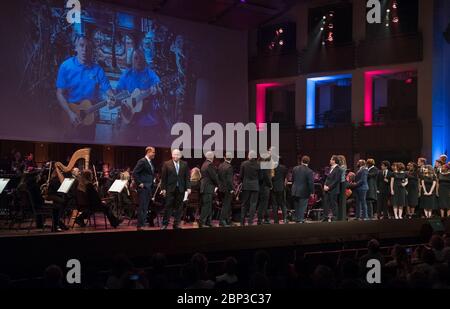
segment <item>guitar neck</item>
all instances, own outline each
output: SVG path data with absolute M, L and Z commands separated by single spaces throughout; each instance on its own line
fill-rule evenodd
M 104 107 L 109 103 L 105 100 L 106 101 L 102 101 L 94 105 L 87 110 L 86 111 L 87 114 L 93 113 L 99 110 Z
M 88 114 L 93 113 L 108 105 L 108 101 L 106 100 L 102 100 L 104 101 L 99 102 L 91 107 L 85 112 Z M 114 96 L 115 101 L 116 100 L 122 100 L 130 95 L 129 94 L 127 91 L 126 91 L 124 91 Z
M 136 98 L 136 101 L 140 101 L 145 99 L 151 95 L 151 90 L 147 90 L 143 92 Z

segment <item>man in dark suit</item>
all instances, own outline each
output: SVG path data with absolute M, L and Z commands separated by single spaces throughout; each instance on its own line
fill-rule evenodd
M 145 227 L 149 204 L 151 200 L 153 188 L 155 169 L 152 161 L 155 157 L 155 148 L 151 147 L 147 147 L 145 157 L 139 160 L 136 165 L 133 171 L 133 175 L 136 183 L 139 197 L 138 220 L 137 229 L 141 230 Z
M 270 196 L 270 192 L 272 188 L 272 168 L 273 164 L 270 159 L 271 159 L 269 153 L 264 153 L 266 154 L 261 154 L 260 176 L 259 185 L 259 191 L 258 214 L 258 225 L 266 224 L 270 224 L 270 220 L 267 218 L 263 218 L 267 215 Z M 265 169 L 261 168 L 263 163 L 268 163 Z
M 375 165 L 375 160 L 373 159 L 368 159 L 367 161 L 368 175 L 368 185 L 369 187 L 366 198 L 367 202 L 368 210 L 368 216 L 371 220 L 374 216 L 374 214 L 377 210 L 376 209 L 376 203 L 378 199 L 377 193 L 378 189 L 377 186 L 379 171 L 377 167 Z
M 205 154 L 206 160 L 203 164 L 201 168 L 201 175 L 200 192 L 202 201 L 201 206 L 200 223 L 199 227 L 211 227 L 212 204 L 213 200 L 213 196 L 217 189 L 219 185 L 219 181 L 216 169 L 213 163 L 215 155 L 211 150 Z
M 359 160 L 357 164 L 358 170 L 355 176 L 355 182 L 349 186 L 354 190 L 356 202 L 356 215 L 357 219 L 362 220 L 368 220 L 368 210 L 366 198 L 369 188 L 368 181 L 368 171 L 366 167 L 366 160 Z
M 234 192 L 233 181 L 233 168 L 231 164 L 232 157 L 232 153 L 227 152 L 225 155 L 224 161 L 220 164 L 218 169 L 219 185 L 219 189 L 222 196 L 222 207 L 220 215 L 220 226 L 230 226 L 231 222 L 231 204 L 232 196 Z
M 166 197 L 165 204 L 165 210 L 162 229 L 164 230 L 168 227 L 170 218 L 173 214 L 174 218 L 173 228 L 178 229 L 180 228 L 179 224 L 181 219 L 184 196 L 186 192 L 190 195 L 190 180 L 189 171 L 187 163 L 181 160 L 181 154 L 180 150 L 176 149 L 172 151 L 172 160 L 166 161 L 163 165 L 161 179 L 161 194 Z
M 389 197 L 390 193 L 390 180 L 392 176 L 390 169 L 391 165 L 389 161 L 383 161 L 381 164 L 381 169 L 378 174 L 377 188 L 378 190 L 378 218 L 389 219 L 388 202 Z
M 311 195 L 314 191 L 314 187 L 313 172 L 308 166 L 310 162 L 310 158 L 308 156 L 304 156 L 299 159 L 299 165 L 294 168 L 292 174 L 292 186 L 291 193 L 294 200 L 294 204 L 296 217 L 296 223 L 304 223 L 304 217 L 305 211 L 307 207 L 308 201 Z
M 278 214 L 278 210 L 281 209 L 284 223 L 288 223 L 287 219 L 286 200 L 285 192 L 286 186 L 286 179 L 288 171 L 287 167 L 280 162 L 280 158 L 278 156 L 278 162 L 274 162 L 275 166 L 272 181 L 272 206 L 274 222 L 275 224 L 279 224 Z
M 323 217 L 323 222 L 334 221 L 337 211 L 337 200 L 340 190 L 341 176 L 342 170 L 338 167 L 339 161 L 338 157 L 334 155 L 330 160 L 330 167 L 331 165 L 330 171 L 325 181 L 324 188 L 324 199 L 325 201 Z M 331 217 L 330 214 L 330 209 L 331 211 Z
M 240 176 L 242 183 L 242 191 L 241 222 L 241 226 L 245 226 L 245 218 L 248 211 L 249 213 L 248 225 L 252 225 L 254 218 L 258 201 L 259 184 L 260 176 L 260 166 L 256 159 L 257 159 L 257 155 L 255 151 L 250 151 L 248 155 L 248 160 L 242 163 L 240 169 Z

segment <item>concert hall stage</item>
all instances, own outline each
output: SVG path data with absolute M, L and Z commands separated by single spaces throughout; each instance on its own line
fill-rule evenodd
M 131 258 L 147 258 L 158 252 L 162 252 L 171 257 L 187 256 L 196 252 L 216 254 L 263 249 L 276 249 L 321 250 L 325 247 L 348 248 L 355 244 L 360 246 L 370 239 L 377 238 L 384 244 L 393 244 L 404 241 L 415 243 L 425 242 L 437 226 L 428 220 L 419 219 L 415 220 L 387 220 L 362 222 L 358 221 L 323 223 L 267 225 L 260 226 L 198 229 L 199 228 L 185 228 L 181 230 L 164 230 L 150 229 L 143 231 L 136 231 L 134 227 L 125 226 L 116 230 L 111 229 L 98 231 L 83 229 L 54 234 L 49 233 L 9 235 L 4 230 L 0 236 L 1 260 L 0 272 L 27 272 L 27 269 L 42 269 L 52 263 L 63 265 L 70 259 L 75 259 L 101 262 L 119 254 L 125 254 Z M 450 220 L 445 220 L 441 226 L 446 231 L 450 231 Z M 438 219 L 434 221 L 442 222 Z

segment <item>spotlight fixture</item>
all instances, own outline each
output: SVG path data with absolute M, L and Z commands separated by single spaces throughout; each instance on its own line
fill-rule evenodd
M 330 42 L 333 42 L 334 40 L 334 33 L 333 32 L 329 32 L 327 40 Z
M 285 33 L 284 32 L 283 28 L 281 28 L 277 31 L 281 34 Z
M 284 45 L 284 41 L 282 40 L 280 40 L 279 43 L 280 46 L 283 46 Z
M 322 31 L 325 29 L 322 27 L 319 29 Z

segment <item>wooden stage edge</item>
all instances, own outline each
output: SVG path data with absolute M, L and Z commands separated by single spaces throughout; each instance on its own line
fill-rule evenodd
M 420 237 L 424 231 L 431 231 L 430 220 L 417 219 L 415 220 L 405 220 L 359 221 L 306 224 L 266 225 L 258 226 L 199 229 L 194 228 L 178 230 L 153 230 L 137 231 L 131 228 L 126 230 L 86 231 L 49 234 L 42 234 L 7 236 L 0 236 L 0 248 L 2 248 L 2 261 L 16 261 L 23 258 L 29 259 L 31 254 L 39 256 L 45 255 L 60 258 L 70 256 L 82 258 L 86 257 L 107 258 L 117 254 L 126 254 L 130 257 L 140 257 L 149 256 L 157 252 L 162 252 L 168 255 L 179 255 L 200 252 L 204 253 L 275 248 L 308 246 L 325 244 L 359 242 L 375 238 L 381 240 L 412 238 Z M 445 232 L 449 232 L 450 220 L 434 219 L 442 223 Z

